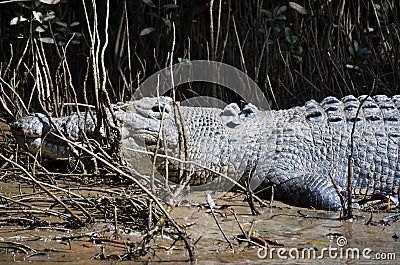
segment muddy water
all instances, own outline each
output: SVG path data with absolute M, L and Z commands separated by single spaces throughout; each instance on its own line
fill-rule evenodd
M 379 221 L 390 213 L 372 213 L 372 225 L 365 224 L 370 218 L 370 213 L 356 213 L 359 217 L 351 222 L 337 221 L 338 213 L 305 209 L 293 207 L 277 202 L 271 207 L 259 208 L 261 215 L 253 217 L 249 208 L 242 198 L 225 197 L 216 201 L 216 216 L 222 228 L 234 247 L 234 252 L 231 252 L 212 215 L 206 207 L 192 206 L 183 206 L 173 209 L 171 214 L 178 223 L 187 226 L 187 231 L 195 245 L 195 255 L 198 264 L 218 264 L 223 263 L 246 264 L 297 264 L 301 263 L 320 264 L 398 264 L 400 259 L 400 241 L 393 237 L 400 234 L 400 223 L 391 222 L 389 226 L 379 224 Z M 119 263 L 117 255 L 123 252 L 125 245 L 111 244 L 102 244 L 106 255 L 116 254 L 114 260 L 100 261 L 93 258 L 101 254 L 101 244 L 91 241 L 89 236 L 91 232 L 102 230 L 102 237 L 112 237 L 113 232 L 106 229 L 111 224 L 97 223 L 92 226 L 77 230 L 62 229 L 56 230 L 49 230 L 45 228 L 27 229 L 18 226 L 4 225 L 0 226 L 0 247 L 4 246 L 3 242 L 12 242 L 23 245 L 27 253 L 17 252 L 11 249 L 0 248 L 0 264 L 7 264 L 11 262 L 38 264 L 86 264 L 114 264 Z M 137 263 L 187 264 L 188 254 L 181 242 L 177 242 L 172 249 L 164 250 L 162 246 L 171 246 L 173 241 L 166 237 L 159 237 L 151 243 L 159 247 Z M 258 247 L 239 244 L 235 237 L 242 234 L 238 224 L 233 215 L 232 210 L 236 213 L 239 222 L 246 233 L 252 228 L 252 235 L 269 241 L 270 252 L 259 251 Z M 120 231 L 121 241 L 140 241 L 141 236 L 129 231 Z M 73 235 L 83 237 L 68 241 L 61 240 L 61 237 L 67 237 Z M 28 247 L 38 251 L 34 256 Z

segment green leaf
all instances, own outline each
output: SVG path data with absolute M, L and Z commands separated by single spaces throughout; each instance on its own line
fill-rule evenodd
M 349 46 L 348 49 L 350 53 L 354 58 L 355 54 L 354 56 L 354 50 L 352 46 Z
M 308 11 L 302 6 L 294 2 L 289 2 L 289 7 L 290 7 L 299 13 L 303 15 L 307 15 L 308 13 Z
M 49 21 L 55 18 L 55 12 L 53 11 L 49 11 L 48 13 L 43 16 L 43 21 Z
M 361 54 L 372 54 L 372 53 L 368 48 L 364 47 L 358 52 Z
M 16 25 L 22 22 L 27 21 L 29 20 L 22 16 L 18 16 L 20 17 L 15 17 L 10 21 L 10 25 Z
M 38 0 L 41 2 L 47 4 L 56 4 L 60 2 L 60 0 Z
M 142 0 L 145 4 L 151 7 L 156 7 L 152 1 L 153 0 Z
M 287 6 L 281 6 L 274 9 L 274 17 L 278 17 L 284 12 L 287 10 Z
M 298 39 L 298 37 L 293 35 L 291 29 L 288 27 L 285 28 L 285 33 L 286 41 L 290 43 L 290 44 L 294 44 Z
M 355 39 L 354 44 L 354 51 L 357 52 L 359 51 L 359 45 L 357 41 Z
M 82 34 L 78 32 L 74 32 L 72 33 L 75 39 L 78 39 L 82 37 Z
M 171 25 L 171 21 L 169 19 L 163 18 L 162 19 L 163 21 L 170 29 Z
M 56 24 L 65 28 L 69 27 L 68 26 L 66 22 L 57 21 L 56 23 L 55 21 Z
M 275 18 L 278 20 L 286 20 L 287 17 L 285 15 L 281 15 Z
M 299 45 L 298 50 L 298 55 L 301 56 L 302 56 L 304 51 L 301 45 L 300 47 Z
M 41 12 L 33 11 L 32 12 L 35 20 L 39 21 L 41 23 L 43 20 L 43 16 Z
M 268 18 L 272 18 L 272 16 L 273 16 L 271 11 L 270 10 L 262 9 L 261 8 L 261 12 L 265 14 Z
M 62 27 L 56 27 L 55 30 L 61 32 L 67 32 L 67 29 Z
M 359 53 L 358 54 L 361 59 L 364 60 L 368 60 L 372 54 L 372 53 L 368 48 L 364 47 L 359 51 Z
M 140 32 L 140 36 L 143 36 L 148 34 L 154 31 L 156 29 L 152 27 L 149 27 L 144 29 Z
M 72 27 L 80 25 L 80 22 L 72 22 L 70 25 L 70 27 Z
M 178 57 L 178 62 L 181 63 L 189 63 L 190 61 L 188 58 L 184 58 Z
M 46 31 L 48 27 L 47 25 L 41 25 L 35 28 L 35 32 L 39 32 L 42 33 Z
M 40 41 L 47 44 L 54 44 L 54 39 L 49 37 L 42 37 L 38 39 L 40 40 Z
M 171 4 L 166 4 L 162 7 L 168 9 L 179 8 L 179 5 Z

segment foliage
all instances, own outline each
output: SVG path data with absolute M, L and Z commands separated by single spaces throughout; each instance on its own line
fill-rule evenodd
M 15 29 L 19 33 L 18 38 L 27 39 L 32 37 L 44 43 L 53 44 L 56 42 L 61 46 L 65 45 L 67 41 L 71 41 L 72 44 L 80 44 L 79 40 L 82 34 L 73 30 L 75 28 L 81 24 L 78 22 L 73 22 L 69 25 L 61 20 L 61 18 L 56 16 L 56 12 L 52 10 L 52 6 L 48 5 L 48 3 L 57 3 L 60 1 L 52 1 L 36 0 L 31 6 L 23 3 L 19 3 L 21 8 L 26 9 L 28 16 L 26 17 L 20 14 L 12 18 L 10 22 L 11 29 Z M 25 25 L 31 23 L 32 29 L 28 32 L 24 32 Z
M 366 61 L 371 57 L 372 53 L 367 47 L 360 48 L 360 47 L 357 41 L 355 39 L 353 45 L 354 46 L 349 46 L 349 51 L 353 59 L 353 63 L 356 65 L 362 64 L 361 63 L 362 61 Z
M 17 113 L 25 112 L 22 103 L 30 110 L 48 110 L 58 116 L 70 109 L 61 103 L 77 101 L 94 105 L 104 92 L 94 78 L 103 70 L 94 71 L 96 62 L 104 61 L 104 89 L 111 101 L 129 100 L 139 83 L 155 72 L 171 63 L 188 62 L 198 59 L 210 59 L 224 62 L 239 68 L 251 76 L 271 100 L 275 108 L 287 107 L 302 103 L 311 98 L 320 99 L 328 95 L 338 96 L 368 93 L 373 84 L 378 84 L 374 93 L 398 94 L 399 80 L 399 2 L 393 0 L 371 1 L 248 1 L 230 0 L 216 1 L 188 0 L 175 1 L 171 0 L 125 0 L 118 3 L 114 1 L 98 1 L 94 7 L 89 0 L 57 1 L 35 1 L 1 3 L 0 14 L 0 34 L 3 41 L 0 45 L 0 72 L 3 95 L 2 102 L 6 112 L 13 116 Z M 195 84 L 189 88 L 183 87 L 178 89 L 178 95 L 184 97 L 200 94 L 218 96 L 227 101 L 240 101 L 236 97 L 219 88 L 211 88 L 206 84 Z M 98 45 L 97 56 L 93 51 L 93 42 Z M 108 11 L 111 19 L 105 20 Z M 97 31 L 98 39 L 92 38 Z

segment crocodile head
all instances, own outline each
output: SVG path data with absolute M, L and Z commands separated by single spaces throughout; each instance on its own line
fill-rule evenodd
M 123 140 L 129 139 L 129 142 L 123 145 L 126 147 L 130 144 L 134 144 L 152 149 L 163 144 L 162 140 L 163 138 L 168 139 L 168 144 L 173 145 L 177 144 L 178 135 L 177 132 L 177 127 L 175 122 L 176 118 L 173 109 L 173 102 L 171 98 L 167 97 L 161 97 L 157 98 L 145 98 L 135 101 L 129 102 L 120 106 L 116 105 L 117 111 L 115 112 L 117 117 L 120 121 L 122 126 L 121 131 Z
M 179 135 L 180 117 L 179 111 L 174 111 L 173 99 L 166 97 L 160 97 L 158 98 L 143 98 L 139 100 L 120 105 L 115 113 L 120 121 L 122 138 L 121 154 L 127 163 L 138 172 L 147 175 L 153 174 L 152 170 L 154 165 L 158 172 L 165 173 L 168 169 L 168 180 L 176 183 L 179 182 L 179 169 L 185 166 L 179 164 L 176 159 L 180 159 L 179 144 Z M 167 163 L 163 155 L 170 157 L 176 157 Z M 157 155 L 155 162 L 153 155 L 156 151 Z M 159 179 L 165 179 L 163 176 Z M 149 151 L 151 154 L 149 158 Z
M 67 139 L 79 144 L 83 142 L 83 132 L 90 138 L 93 136 L 96 125 L 96 116 L 83 112 L 79 114 L 75 113 L 67 117 L 55 118 L 49 119 L 46 115 L 38 113 L 33 114 L 22 117 L 10 126 L 17 143 L 24 149 L 33 154 L 41 152 L 42 157 L 53 159 L 65 159 L 71 157 L 71 151 L 67 144 L 61 138 L 56 136 L 60 133 Z M 177 139 L 176 126 L 173 113 L 172 99 L 167 97 L 161 97 L 159 98 L 144 98 L 140 100 L 129 102 L 124 102 L 114 105 L 114 113 L 121 127 L 122 138 L 125 142 L 127 148 L 140 146 L 143 147 L 155 147 L 157 143 L 160 133 L 160 129 L 163 128 L 163 132 L 162 136 L 168 138 L 168 143 L 173 144 L 175 139 Z M 110 112 L 107 112 L 108 123 L 114 126 L 114 121 Z M 101 126 L 100 131 L 104 136 L 104 126 Z
M 61 158 L 68 157 L 68 148 L 64 145 L 59 143 L 60 141 L 52 135 L 53 127 L 50 122 L 49 118 L 43 114 L 37 113 L 22 117 L 10 126 L 12 132 L 16 140 L 17 144 L 30 153 L 37 154 L 40 150 L 44 157 L 47 157 L 55 159 Z

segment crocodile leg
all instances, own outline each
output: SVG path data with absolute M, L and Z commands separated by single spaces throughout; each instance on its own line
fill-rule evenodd
M 276 199 L 296 206 L 307 207 L 311 205 L 317 209 L 334 210 L 339 210 L 342 208 L 340 198 L 338 192 L 329 177 L 324 177 L 302 172 L 295 172 L 273 171 L 275 172 L 270 172 L 269 179 L 261 186 L 275 184 L 275 189 Z

